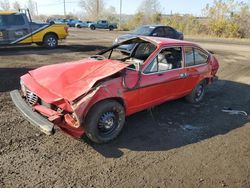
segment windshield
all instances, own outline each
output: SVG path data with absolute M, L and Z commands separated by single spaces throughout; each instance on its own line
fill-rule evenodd
M 148 58 L 156 49 L 157 48 L 154 44 L 147 41 L 142 40 L 138 38 L 135 38 L 128 42 L 126 42 L 126 45 L 133 46 L 132 50 L 128 51 L 124 51 L 123 47 L 122 49 L 121 47 L 125 44 L 121 44 L 113 48 L 108 49 L 103 52 L 99 53 L 103 58 L 107 59 L 118 60 L 122 62 L 131 64 L 129 67 L 129 68 L 134 70 L 138 70 L 139 65 L 144 63 Z
M 151 33 L 155 28 L 156 27 L 147 26 L 143 26 L 139 28 L 138 28 L 132 32 L 133 34 L 138 35 L 142 35 L 147 36 L 151 34 Z

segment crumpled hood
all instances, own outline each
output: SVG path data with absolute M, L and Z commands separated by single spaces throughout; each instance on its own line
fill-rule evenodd
M 126 64 L 119 61 L 106 59 L 106 60 L 85 59 L 79 61 L 66 63 L 62 64 L 49 65 L 30 71 L 29 72 L 33 79 L 41 86 L 46 89 L 50 92 L 67 100 L 72 101 L 78 97 L 89 91 L 92 87 L 97 81 L 116 73 L 130 65 Z
M 136 35 L 132 33 L 129 33 L 118 37 L 118 41 L 116 42 L 120 42 L 119 43 L 132 38 L 136 37 L 138 35 Z

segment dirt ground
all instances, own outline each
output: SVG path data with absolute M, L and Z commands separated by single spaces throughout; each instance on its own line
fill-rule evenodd
M 194 105 L 188 103 L 182 99 L 166 103 L 149 110 L 145 110 L 127 118 L 125 127 L 121 135 L 111 143 L 103 145 L 92 144 L 85 140 L 75 140 L 65 135 L 61 132 L 57 132 L 52 136 L 46 136 L 28 123 L 15 108 L 10 98 L 9 91 L 18 88 L 20 76 L 29 70 L 47 64 L 58 63 L 80 59 L 93 54 L 111 44 L 115 37 L 122 34 L 116 31 L 91 31 L 87 29 L 70 30 L 71 36 L 56 50 L 47 50 L 36 46 L 5 48 L 0 48 L 0 187 L 107 187 L 250 187 L 250 118 L 239 115 L 230 115 L 221 111 L 224 108 L 231 108 L 237 110 L 243 110 L 250 114 L 250 44 L 233 44 L 199 39 L 199 43 L 204 47 L 213 52 L 220 62 L 220 69 L 218 73 L 220 80 L 209 87 L 205 99 L 202 103 Z

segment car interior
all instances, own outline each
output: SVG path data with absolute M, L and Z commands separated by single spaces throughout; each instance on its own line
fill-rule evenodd
M 161 50 L 160 52 L 153 60 L 145 70 L 144 73 L 150 73 L 159 72 L 176 69 L 182 67 L 182 60 L 183 62 L 182 53 L 182 48 L 180 47 L 176 47 L 172 48 L 166 48 Z
M 141 66 L 156 49 L 157 48 L 155 44 L 148 42 L 138 38 L 134 38 L 136 39 L 129 40 L 126 44 L 134 44 L 134 46 L 133 50 L 129 53 L 124 52 L 119 49 L 119 45 L 104 51 L 105 52 L 100 52 L 97 56 L 92 56 L 92 58 L 95 57 L 94 58 L 98 57 L 100 59 L 109 59 L 122 61 L 122 62 L 131 64 L 128 68 L 135 70 L 139 70 L 140 64 Z

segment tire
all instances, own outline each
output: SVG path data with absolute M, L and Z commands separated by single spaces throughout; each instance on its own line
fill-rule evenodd
M 91 25 L 90 28 L 91 30 L 95 30 L 97 28 L 93 25 Z
M 81 26 L 79 25 L 77 25 L 77 28 L 81 28 Z
M 58 45 L 58 40 L 56 35 L 54 34 L 47 34 L 44 38 L 43 42 L 43 46 L 50 49 L 56 48 Z
M 113 26 L 109 26 L 109 30 L 112 31 L 114 30 L 114 27 Z
M 116 138 L 120 133 L 121 132 L 125 122 L 125 112 L 123 106 L 119 103 L 113 100 L 106 100 L 98 103 L 93 106 L 89 112 L 85 120 L 85 124 L 84 127 L 86 135 L 92 142 L 100 144 L 101 143 L 106 143 Z
M 191 103 L 199 103 L 204 97 L 206 89 L 206 83 L 205 81 L 201 81 L 192 91 L 192 92 L 185 97 L 186 100 Z

